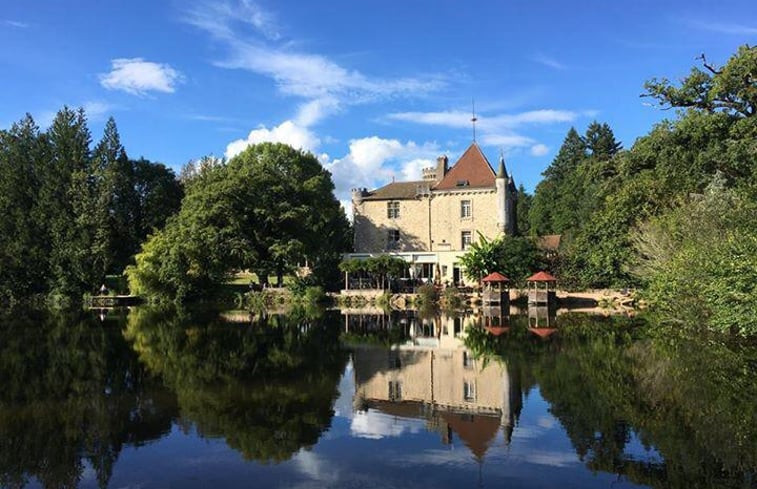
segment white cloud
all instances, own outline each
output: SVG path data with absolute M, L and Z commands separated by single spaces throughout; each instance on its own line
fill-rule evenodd
M 293 463 L 301 473 L 310 479 L 321 482 L 327 485 L 333 485 L 339 478 L 339 472 L 335 466 L 322 458 L 320 455 L 306 449 L 301 449 L 292 458 Z
M 339 103 L 334 97 L 325 97 L 312 100 L 299 106 L 295 121 L 300 125 L 307 127 L 316 123 L 328 115 L 335 112 L 339 109 Z
M 503 129 L 512 129 L 524 124 L 546 124 L 575 121 L 581 113 L 573 111 L 545 109 L 509 114 L 485 115 L 476 114 L 477 119 L 476 128 L 485 131 L 495 131 Z M 407 112 L 391 113 L 387 116 L 389 119 L 428 125 L 434 125 L 455 128 L 471 127 L 471 113 L 463 111 L 443 111 L 441 112 Z
M 8 19 L 0 21 L 1 24 L 20 29 L 24 29 L 29 27 L 28 23 L 12 20 L 6 20 Z
M 271 128 L 261 127 L 252 130 L 245 139 L 238 139 L 228 144 L 225 153 L 226 158 L 230 158 L 238 154 L 250 145 L 265 142 L 277 142 L 287 144 L 295 148 L 307 151 L 315 152 L 320 144 L 320 140 L 313 132 L 291 120 L 287 120 L 277 126 Z
M 390 79 L 372 78 L 356 70 L 348 69 L 321 55 L 295 51 L 290 44 L 275 45 L 269 42 L 276 39 L 266 35 L 267 41 L 247 35 L 239 26 L 253 27 L 255 32 L 265 33 L 266 22 L 255 22 L 256 16 L 272 17 L 250 1 L 235 2 L 211 2 L 201 3 L 186 13 L 184 21 L 206 32 L 228 48 L 228 56 L 215 64 L 220 67 L 246 70 L 272 78 L 282 93 L 312 99 L 333 98 L 343 103 L 358 103 L 392 96 L 417 96 L 441 88 L 445 83 L 439 75 Z
M 495 133 L 491 134 L 484 134 L 481 138 L 481 142 L 486 145 L 497 146 L 508 148 L 513 148 L 531 146 L 534 142 L 534 140 L 528 137 L 517 134 L 499 133 Z
M 511 114 L 503 113 L 489 115 L 485 114 L 477 115 L 476 129 L 480 140 L 484 145 L 499 146 L 507 148 L 532 147 L 532 154 L 536 154 L 546 148 L 543 144 L 539 144 L 532 138 L 519 133 L 528 125 L 543 125 L 567 122 L 571 122 L 584 115 L 588 112 L 548 109 L 542 109 Z M 438 112 L 401 112 L 388 114 L 386 118 L 393 120 L 458 129 L 471 128 L 471 113 L 464 111 L 440 111 Z
M 395 139 L 387 139 L 376 136 L 350 140 L 348 154 L 324 165 L 331 173 L 334 181 L 337 198 L 341 200 L 350 200 L 350 189 L 359 187 L 374 188 L 386 184 L 394 178 L 404 180 L 411 175 L 415 179 L 419 179 L 421 165 L 429 167 L 440 153 L 440 148 L 436 143 L 430 142 L 420 144 L 410 141 L 404 143 Z M 428 161 L 428 165 L 422 164 Z
M 562 63 L 551 57 L 546 56 L 542 54 L 539 54 L 531 58 L 533 61 L 548 67 L 559 70 L 563 70 L 568 67 Z
M 539 143 L 540 144 L 536 144 L 531 147 L 530 151 L 533 156 L 542 156 L 546 155 L 549 151 L 549 149 L 546 145 Z
M 437 162 L 433 159 L 427 158 L 418 158 L 405 162 L 400 168 L 401 180 L 410 181 L 422 179 L 422 169 L 435 166 Z
M 111 61 L 111 71 L 100 75 L 100 82 L 103 87 L 112 90 L 121 90 L 134 95 L 144 95 L 148 92 L 153 91 L 167 93 L 173 93 L 177 84 L 183 81 L 183 75 L 169 65 L 147 61 L 141 58 L 118 58 Z
M 697 20 L 686 21 L 689 25 L 698 29 L 722 34 L 744 36 L 750 36 L 757 35 L 757 26 L 729 23 L 712 22 Z
M 94 101 L 88 101 L 83 104 L 84 109 L 88 119 L 91 120 L 99 120 L 104 118 L 108 113 L 113 111 L 114 107 L 110 104 L 106 102 L 92 100 Z
M 424 420 L 400 418 L 387 415 L 378 411 L 372 410 L 356 412 L 351 422 L 351 434 L 355 437 L 374 439 L 379 439 L 387 437 L 397 437 L 405 433 L 418 433 L 424 429 Z
M 543 451 L 534 450 L 520 455 L 517 457 L 528 463 L 553 467 L 566 467 L 572 465 L 579 464 L 580 462 L 575 452 L 565 451 L 567 452 L 549 451 Z

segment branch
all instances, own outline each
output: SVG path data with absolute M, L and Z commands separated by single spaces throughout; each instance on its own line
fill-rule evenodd
M 716 75 L 722 74 L 722 70 L 716 69 L 711 65 L 707 63 L 706 58 L 704 53 L 703 53 L 698 57 L 694 59 L 699 59 L 701 60 L 704 67 L 712 73 Z

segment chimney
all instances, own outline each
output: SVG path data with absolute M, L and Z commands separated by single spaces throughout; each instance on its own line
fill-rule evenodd
M 436 183 L 440 182 L 445 176 L 448 171 L 448 158 L 446 155 L 442 155 L 437 158 L 436 177 Z

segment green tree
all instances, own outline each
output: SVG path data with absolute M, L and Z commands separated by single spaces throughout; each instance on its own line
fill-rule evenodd
M 44 292 L 48 272 L 47 261 L 48 251 L 44 221 L 39 219 L 39 208 L 40 166 L 46 157 L 47 147 L 44 140 L 31 116 L 27 115 L 23 120 L 12 125 L 8 131 L 0 131 L 0 301 L 14 301 L 35 294 Z
M 469 250 L 459 259 L 464 268 L 465 276 L 470 279 L 479 281 L 485 276 L 494 272 L 504 273 L 515 283 L 521 285 L 525 278 L 544 266 L 544 261 L 541 253 L 538 249 L 532 237 L 525 237 L 502 236 L 490 241 L 484 235 L 479 235 L 479 240 L 471 244 Z
M 529 219 L 529 215 L 533 200 L 533 196 L 527 192 L 523 184 L 520 184 L 518 188 L 518 200 L 516 210 L 517 232 L 522 235 L 527 235 L 531 234 L 531 231 Z
M 94 289 L 101 280 L 103 275 L 96 265 L 102 254 L 101 249 L 96 249 L 97 218 L 97 197 L 90 155 L 91 138 L 83 108 L 77 111 L 64 107 L 56 116 L 47 133 L 50 145 L 50 158 L 42 170 L 44 175 L 40 191 L 40 201 L 44 208 L 42 212 L 49 227 L 51 280 L 51 290 L 64 297 L 79 297 L 85 291 Z
M 660 79 L 654 78 L 644 83 L 645 92 L 642 96 L 656 99 L 659 106 L 666 109 L 677 107 L 690 108 L 710 113 L 723 112 L 743 117 L 753 117 L 757 112 L 757 87 L 755 81 L 757 70 L 757 46 L 742 45 L 723 67 L 716 67 L 708 63 L 704 55 L 699 56 L 706 71 L 696 67 L 692 68 L 690 74 L 682 80 L 680 86 L 676 86 L 665 78 Z
M 694 197 L 672 210 L 643 224 L 634 240 L 641 259 L 636 272 L 648 283 L 645 296 L 653 307 L 678 323 L 746 335 L 757 335 L 757 223 L 754 218 L 757 213 L 755 201 L 726 188 L 724 178 L 717 176 L 703 194 Z
M 587 127 L 586 135 L 584 139 L 589 155 L 600 160 L 606 160 L 612 157 L 622 149 L 622 144 L 615 139 L 613 131 L 607 123 L 600 123 L 594 121 Z
M 295 150 L 283 144 L 264 143 L 252 146 L 225 164 L 210 166 L 192 178 L 179 214 L 169 221 L 164 229 L 151 237 L 136 258 L 136 266 L 128 270 L 133 291 L 150 295 L 160 295 L 180 301 L 212 292 L 233 269 L 251 269 L 266 283 L 268 275 L 277 274 L 280 283 L 284 274 L 292 272 L 298 263 L 309 263 L 319 281 L 325 281 L 329 273 L 338 277 L 338 265 L 341 253 L 348 248 L 348 224 L 339 203 L 334 196 L 330 175 L 311 154 Z
M 93 153 L 94 165 L 94 176 L 97 187 L 96 191 L 98 195 L 96 211 L 98 217 L 97 240 L 97 248 L 102 261 L 99 268 L 102 275 L 106 273 L 121 273 L 139 246 L 137 220 L 139 202 L 135 187 L 134 168 L 121 144 L 115 121 L 112 117 L 107 120 L 102 139 L 95 148 Z
M 138 243 L 144 242 L 148 235 L 162 228 L 168 218 L 179 211 L 184 193 L 183 189 L 174 172 L 163 164 L 151 162 L 143 158 L 131 162 L 134 171 L 135 189 L 138 200 L 137 233 Z

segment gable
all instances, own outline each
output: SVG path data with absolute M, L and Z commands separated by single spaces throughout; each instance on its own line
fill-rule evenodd
M 495 187 L 495 172 L 478 145 L 474 142 L 462 155 L 441 181 L 434 188 L 434 190 L 446 190 L 464 187 Z

